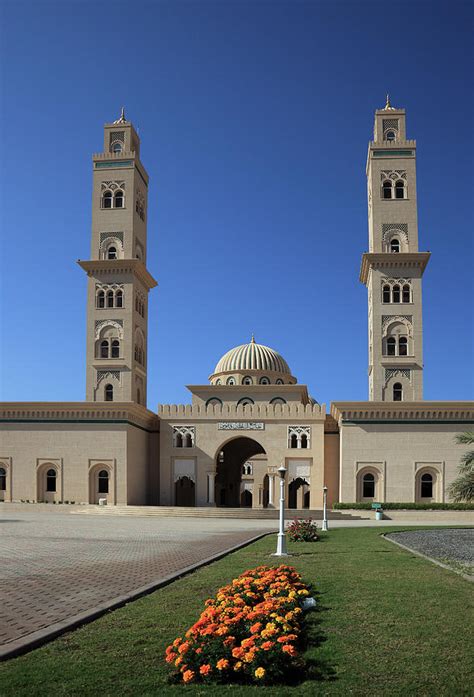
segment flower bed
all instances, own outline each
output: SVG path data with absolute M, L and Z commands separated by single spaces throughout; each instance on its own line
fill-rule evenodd
M 317 531 L 317 525 L 311 518 L 307 519 L 301 519 L 295 518 L 288 527 L 287 530 L 288 537 L 295 542 L 309 542 L 318 541 L 319 537 Z
M 179 637 L 166 649 L 165 660 L 172 668 L 177 679 L 185 683 L 198 682 L 222 682 L 273 683 L 282 681 L 305 664 L 298 651 L 301 645 L 302 602 L 310 593 L 293 567 L 282 565 L 278 567 L 260 566 L 245 572 L 217 592 L 216 597 L 206 601 L 206 607 L 199 619 L 186 633 L 184 638 Z

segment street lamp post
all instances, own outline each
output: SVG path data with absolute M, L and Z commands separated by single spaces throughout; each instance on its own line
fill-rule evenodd
M 325 484 L 323 487 L 323 514 L 322 527 L 322 531 L 328 531 L 327 507 L 327 494 L 328 488 Z
M 283 464 L 277 470 L 280 476 L 280 497 L 279 520 L 279 531 L 277 541 L 277 552 L 272 556 L 288 556 L 286 544 L 285 525 L 284 514 L 285 492 L 285 480 L 286 470 Z

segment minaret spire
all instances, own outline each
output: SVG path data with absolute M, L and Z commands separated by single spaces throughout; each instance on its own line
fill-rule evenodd
M 385 110 L 395 110 L 394 106 L 393 108 L 390 102 L 390 97 L 388 93 L 387 92 L 386 99 L 386 103 L 384 109 Z
M 127 123 L 127 121 L 125 115 L 125 107 L 123 106 L 122 105 L 120 118 L 113 122 L 114 124 L 118 124 Z

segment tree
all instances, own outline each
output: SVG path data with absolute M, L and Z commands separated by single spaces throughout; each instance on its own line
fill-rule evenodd
M 470 502 L 474 500 L 474 450 L 467 450 L 461 458 L 458 469 L 458 476 L 451 484 L 448 491 L 454 502 L 459 502 L 463 501 Z M 457 444 L 474 445 L 474 432 L 465 432 L 467 433 L 457 434 L 456 440 Z

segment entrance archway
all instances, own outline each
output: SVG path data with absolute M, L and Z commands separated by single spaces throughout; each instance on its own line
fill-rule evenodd
M 195 506 L 195 484 L 188 476 L 182 476 L 175 483 L 175 506 L 191 507 Z
M 289 484 L 288 491 L 288 507 L 295 509 L 309 508 L 309 484 L 305 479 L 298 477 Z
M 217 453 L 216 461 L 215 497 L 217 506 L 226 507 L 252 506 L 252 502 L 248 503 L 249 500 L 248 495 L 241 500 L 242 467 L 244 463 L 255 455 L 266 454 L 265 450 L 258 442 L 251 438 L 245 437 L 236 437 L 225 444 Z
M 241 507 L 245 507 L 250 508 L 252 507 L 253 497 L 252 492 L 247 489 L 243 491 L 241 495 L 240 502 Z

